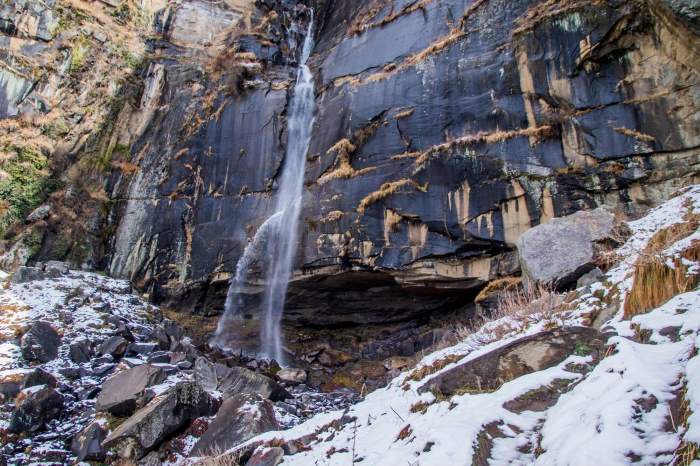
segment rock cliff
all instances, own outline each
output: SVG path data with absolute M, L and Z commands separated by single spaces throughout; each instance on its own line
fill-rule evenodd
M 435 323 L 467 308 L 487 281 L 519 273 L 514 244 L 523 232 L 554 217 L 604 205 L 632 216 L 697 177 L 700 151 L 698 4 L 692 1 L 458 0 L 312 0 L 228 0 L 224 2 L 193 1 L 152 6 L 153 31 L 136 37 L 144 50 L 142 67 L 132 75 L 141 85 L 128 105 L 116 105 L 106 147 L 120 154 L 99 178 L 104 198 L 90 231 L 91 245 L 81 259 L 130 280 L 156 302 L 203 315 L 219 314 L 228 283 L 245 246 L 273 208 L 278 175 L 284 162 L 287 112 L 301 40 L 311 6 L 316 12 L 316 43 L 310 63 L 317 85 L 317 113 L 306 168 L 300 245 L 285 316 L 290 345 L 304 345 L 303 331 L 341 328 L 352 342 L 340 344 L 358 355 L 410 354 L 436 341 Z M 49 220 L 31 239 L 39 245 L 19 259 L 73 258 L 80 245 L 54 241 L 64 229 Z M 31 34 L 43 46 L 59 3 L 23 22 L 25 13 L 7 10 L 6 37 Z M 31 85 L 15 77 L 3 86 L 3 113 L 16 115 Z M 262 277 L 251 273 L 245 313 L 254 329 Z M 381 334 L 389 348 L 358 345 L 357 340 L 377 340 Z M 119 18 L 120 6 L 104 6 L 110 18 Z M 125 28 L 132 33 L 142 27 L 132 20 Z M 70 229 L 76 237 L 87 228 Z

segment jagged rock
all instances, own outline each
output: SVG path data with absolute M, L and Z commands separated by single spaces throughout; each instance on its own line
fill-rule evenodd
M 44 271 L 48 277 L 57 278 L 68 273 L 69 269 L 68 265 L 64 262 L 58 261 L 52 261 L 54 260 L 46 262 L 44 265 Z
M 576 287 L 579 288 L 586 287 L 591 285 L 602 280 L 605 274 L 599 269 L 601 268 L 596 267 L 579 278 L 577 281 Z
M 604 335 L 594 329 L 586 327 L 569 327 L 545 332 L 522 338 L 454 368 L 435 377 L 419 388 L 419 392 L 431 391 L 442 396 L 451 396 L 457 393 L 472 392 L 491 392 L 507 382 L 526 374 L 546 369 L 555 365 L 577 352 L 584 352 L 591 355 L 596 361 L 600 358 L 605 340 Z
M 47 204 L 43 204 L 32 211 L 26 218 L 26 222 L 34 222 L 45 219 L 50 214 L 51 210 L 51 205 Z
M 110 434 L 102 444 L 106 447 L 115 450 L 120 457 L 127 459 L 140 459 L 182 428 L 189 422 L 197 417 L 214 415 L 218 407 L 216 400 L 211 397 L 196 383 L 184 382 L 176 385 L 163 394 L 156 397 L 147 405 L 139 410 Z
M 79 364 L 89 362 L 94 353 L 92 345 L 90 341 L 86 339 L 82 339 L 69 344 L 69 354 L 70 358 L 74 363 Z
M 230 449 L 246 441 L 255 436 L 265 432 L 278 429 L 279 427 L 274 415 L 273 405 L 270 401 L 256 394 L 239 394 L 224 400 L 215 418 L 210 424 L 207 430 L 195 445 L 189 455 L 194 456 L 205 456 Z
M 58 416 L 62 412 L 64 401 L 63 396 L 58 393 L 55 389 L 47 386 L 35 386 L 23 390 L 19 393 L 15 402 L 15 409 L 12 414 L 9 426 L 9 431 L 17 433 L 28 433 L 35 432 L 44 428 L 48 422 Z
M 127 354 L 149 355 L 155 351 L 157 347 L 157 343 L 148 343 L 134 342 L 129 345 L 127 349 Z
M 147 360 L 150 363 L 166 364 L 170 362 L 170 352 L 166 351 L 158 351 L 152 353 L 148 355 Z
M 285 389 L 269 377 L 263 375 L 241 367 L 232 367 L 225 371 L 219 382 L 219 390 L 227 397 L 233 396 L 239 394 L 259 394 L 274 401 L 283 400 L 289 396 Z
M 100 411 L 106 411 L 119 416 L 129 415 L 142 406 L 148 401 L 147 388 L 162 383 L 166 378 L 166 374 L 161 368 L 148 364 L 144 364 L 118 373 L 103 383 L 101 392 L 96 401 L 95 410 Z
M 23 357 L 29 361 L 49 362 L 56 358 L 58 354 L 58 349 L 61 339 L 58 333 L 49 322 L 43 321 L 36 321 L 22 337 L 20 342 L 20 346 Z
M 217 389 L 218 381 L 215 364 L 204 357 L 199 357 L 195 360 L 194 367 L 194 371 L 195 379 L 205 391 L 213 391 Z
M 24 380 L 22 388 L 23 389 L 36 386 L 45 385 L 51 388 L 56 388 L 58 383 L 56 377 L 42 368 L 36 368 L 27 374 Z
M 580 277 L 595 267 L 597 244 L 611 239 L 614 233 L 615 219 L 611 213 L 603 209 L 596 209 L 592 211 L 582 211 L 566 217 L 556 218 L 545 224 L 531 229 L 521 236 L 517 245 L 523 275 L 532 282 L 560 287 L 573 283 Z
M 173 321 L 168 319 L 163 319 L 162 325 L 166 335 L 169 337 L 171 342 L 176 341 L 180 341 L 184 335 L 183 330 L 180 325 Z
M 283 462 L 284 450 L 279 447 L 258 447 L 253 453 L 249 460 L 246 462 L 246 466 L 277 466 Z
M 107 433 L 99 422 L 94 421 L 89 424 L 80 432 L 73 437 L 71 444 L 71 451 L 78 461 L 102 461 L 105 459 L 106 451 L 102 445 Z
M 114 336 L 110 337 L 98 347 L 97 353 L 101 355 L 110 355 L 114 357 L 118 358 L 124 355 L 129 344 L 129 342 L 124 338 L 120 336 Z
M 307 373 L 302 369 L 287 368 L 283 368 L 276 373 L 276 376 L 281 380 L 285 382 L 297 384 L 306 382 L 307 377 Z
M 45 276 L 42 270 L 36 267 L 19 266 L 13 274 L 11 279 L 12 283 L 16 283 L 16 284 L 39 280 L 43 280 Z

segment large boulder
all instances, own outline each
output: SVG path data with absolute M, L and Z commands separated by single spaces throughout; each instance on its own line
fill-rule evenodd
M 24 389 L 19 394 L 15 402 L 15 409 L 12 414 L 9 426 L 10 431 L 16 433 L 30 433 L 35 432 L 44 428 L 48 422 L 58 416 L 61 412 L 63 408 L 64 402 L 63 396 L 54 389 L 45 385 L 41 385 Z
M 419 388 L 419 392 L 429 391 L 442 396 L 450 396 L 461 393 L 490 392 L 495 390 L 505 383 L 527 374 L 547 369 L 560 363 L 573 354 L 582 355 L 590 355 L 597 361 L 600 357 L 606 339 L 599 331 L 586 327 L 572 327 L 543 332 L 530 336 L 524 337 L 443 373 L 429 380 L 426 384 Z
M 94 421 L 74 436 L 71 445 L 71 451 L 78 461 L 102 461 L 105 459 L 106 451 L 102 445 L 106 435 L 106 430 L 101 426 L 99 422 Z
M 115 357 L 120 357 L 124 355 L 128 347 L 129 343 L 126 339 L 121 336 L 116 336 L 116 335 L 109 338 L 102 343 L 98 348 L 97 352 L 101 355 L 106 355 L 108 354 Z
M 601 249 L 600 245 L 612 240 L 615 235 L 616 225 L 614 216 L 606 210 L 600 208 L 590 211 L 580 211 L 572 215 L 553 219 L 547 223 L 533 228 L 522 234 L 517 243 L 518 253 L 523 274 L 528 281 L 551 286 L 560 287 L 575 283 L 577 279 L 594 268 Z
M 285 389 L 272 379 L 268 377 L 248 369 L 240 367 L 222 367 L 222 375 L 219 381 L 219 389 L 224 395 L 224 397 L 228 397 L 243 393 L 252 394 L 259 394 L 274 401 L 284 400 L 290 396 Z
M 215 453 L 228 450 L 262 433 L 279 429 L 279 425 L 275 417 L 272 403 L 259 395 L 253 394 L 239 394 L 225 400 L 211 424 L 192 449 L 191 456 L 209 456 Z
M 104 382 L 102 389 L 96 401 L 95 407 L 97 411 L 106 411 L 119 416 L 129 415 L 142 406 L 148 401 L 148 395 L 145 390 L 151 386 L 161 383 L 167 378 L 163 369 L 149 364 L 143 364 L 118 373 Z
M 20 346 L 23 357 L 29 361 L 49 362 L 57 357 L 61 339 L 58 333 L 49 322 L 43 321 L 36 321 L 22 337 L 20 342 Z
M 128 459 L 139 459 L 156 448 L 164 441 L 187 425 L 193 419 L 203 416 L 210 416 L 217 412 L 218 402 L 197 384 L 192 382 L 182 382 L 173 387 L 163 394 L 156 397 L 147 405 L 138 411 L 107 436 L 103 444 L 107 448 L 114 449 L 121 458 Z

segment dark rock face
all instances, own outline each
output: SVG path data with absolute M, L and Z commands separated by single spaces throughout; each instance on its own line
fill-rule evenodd
M 200 387 L 194 383 L 180 383 L 162 395 L 155 398 L 146 406 L 138 411 L 116 429 L 104 440 L 103 445 L 107 448 L 114 449 L 120 457 L 127 459 L 140 459 L 150 451 L 156 448 L 171 435 L 184 427 L 189 422 L 197 417 L 214 415 L 218 408 L 218 404 Z
M 595 360 L 599 360 L 605 341 L 601 333 L 588 327 L 572 327 L 564 329 L 544 332 L 523 338 L 454 368 L 433 378 L 419 389 L 420 392 L 428 391 L 449 397 L 458 393 L 477 392 L 492 392 L 505 383 L 526 374 L 543 370 L 558 364 L 572 354 L 579 353 L 592 354 Z
M 106 452 L 102 445 L 106 435 L 105 429 L 97 422 L 93 421 L 73 438 L 71 445 L 71 451 L 78 461 L 104 461 Z
M 61 340 L 58 333 L 49 322 L 42 321 L 38 321 L 33 323 L 27 332 L 22 336 L 20 344 L 23 357 L 29 361 L 49 362 L 56 358 L 58 354 L 58 349 Z
M 47 386 L 43 385 L 28 388 L 20 392 L 15 402 L 15 409 L 12 415 L 9 426 L 9 431 L 17 433 L 30 433 L 35 432 L 44 428 L 48 422 L 58 416 L 61 412 L 64 403 L 63 396 L 54 389 Z
M 126 416 L 131 414 L 138 408 L 144 405 L 149 400 L 145 392 L 148 387 L 159 384 L 166 379 L 166 373 L 160 368 L 146 363 L 118 373 L 104 382 L 102 389 L 96 401 L 95 410 L 100 411 L 106 411 L 119 416 Z
M 225 400 L 222 404 L 215 418 L 192 450 L 190 456 L 206 456 L 216 452 L 226 451 L 264 432 L 280 429 L 275 418 L 272 403 L 259 395 L 249 394 L 239 394 Z
M 518 272 L 513 249 L 522 232 L 551 218 L 607 204 L 633 213 L 698 176 L 700 150 L 698 75 L 698 37 L 693 31 L 693 2 L 627 2 L 619 0 L 562 8 L 565 2 L 444 0 L 380 24 L 400 3 L 394 0 L 367 17 L 368 2 L 317 1 L 316 45 L 311 61 L 318 85 L 316 121 L 307 162 L 299 251 L 285 315 L 286 325 L 330 327 L 402 322 L 464 308 L 486 281 Z M 188 54 L 177 30 L 169 30 L 158 45 L 171 59 L 156 64 L 164 76 L 155 99 L 162 108 L 137 146 L 140 169 L 130 180 L 114 179 L 112 195 L 119 200 L 110 270 L 152 293 L 152 298 L 202 313 L 219 313 L 230 276 L 249 239 L 271 212 L 286 139 L 285 114 L 296 51 L 282 47 L 292 21 L 305 21 L 303 9 L 284 2 L 264 2 L 255 13 L 263 17 L 272 6 L 279 15 L 265 27 L 272 40 L 265 46 L 246 33 L 236 39 L 241 51 L 256 53 L 256 65 L 226 56 L 223 78 L 236 84 L 228 93 L 213 92 L 202 69 L 176 54 Z M 261 279 L 254 266 L 243 314 L 255 319 Z

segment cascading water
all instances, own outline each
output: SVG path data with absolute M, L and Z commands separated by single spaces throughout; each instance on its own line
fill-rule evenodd
M 229 287 L 223 316 L 219 322 L 213 344 L 226 347 L 226 332 L 235 331 L 236 321 L 242 317 L 238 314 L 240 294 L 247 278 L 247 272 L 254 259 L 260 255 L 262 245 L 266 245 L 267 258 L 266 283 L 262 304 L 261 353 L 283 364 L 284 360 L 281 337 L 281 321 L 298 238 L 298 229 L 306 159 L 314 120 L 314 86 L 313 75 L 306 64 L 313 47 L 313 9 L 302 49 L 296 83 L 288 115 L 288 143 L 277 194 L 274 214 L 265 221 L 245 250 L 236 267 L 236 274 Z

